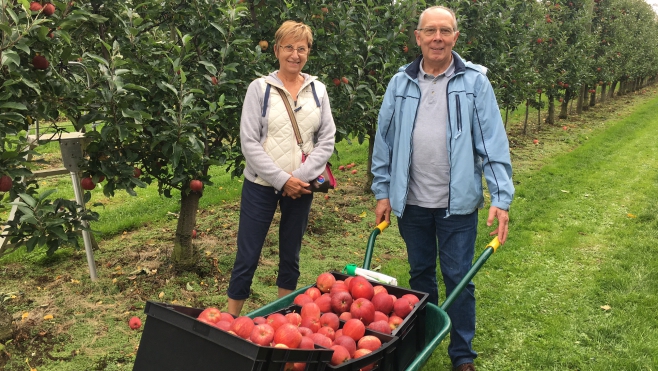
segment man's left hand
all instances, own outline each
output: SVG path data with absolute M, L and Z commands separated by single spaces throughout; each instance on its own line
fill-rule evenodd
M 498 219 L 498 225 L 497 229 L 491 232 L 489 236 L 497 235 L 501 245 L 506 241 L 508 233 L 508 228 L 509 218 L 508 211 L 492 206 L 489 211 L 489 215 L 487 221 L 487 226 L 492 226 L 494 219 Z

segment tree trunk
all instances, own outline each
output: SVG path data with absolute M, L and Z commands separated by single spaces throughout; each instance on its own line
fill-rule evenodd
M 506 132 L 507 130 L 508 119 L 509 113 L 509 108 L 508 105 L 505 109 L 505 119 L 504 126 Z
M 555 107 L 554 96 L 552 95 L 548 95 L 548 112 L 546 122 L 550 125 L 554 125 L 555 121 Z
M 592 107 L 594 107 L 596 104 L 596 92 L 594 88 L 594 92 L 591 93 L 590 96 L 589 106 Z
M 193 244 L 192 233 L 196 224 L 196 216 L 201 193 L 197 192 L 190 192 L 188 195 L 181 191 L 181 206 L 177 226 L 174 244 L 174 248 L 171 257 L 172 263 L 176 271 L 189 271 L 193 270 L 197 267 L 198 257 L 198 252 Z
M 367 182 L 365 183 L 364 192 L 368 192 L 371 188 L 374 177 L 371 171 L 372 165 L 372 159 L 374 148 L 375 139 L 376 131 L 376 126 L 372 125 L 368 132 L 368 151 L 367 174 Z
M 586 87 L 584 84 L 580 89 L 578 93 L 578 97 L 576 105 L 577 105 L 576 112 L 577 116 L 578 115 L 582 114 L 583 108 L 584 92 Z
M 527 127 L 529 112 L 529 100 L 526 100 L 525 110 L 526 110 L 525 114 L 525 118 L 524 122 L 523 131 L 524 135 L 527 135 Z
M 566 96 L 566 94 L 565 93 L 565 98 L 561 104 L 561 107 L 560 112 L 558 116 L 558 118 L 563 119 L 567 119 L 568 117 L 568 109 L 569 101 Z
M 587 101 L 588 99 L 588 95 L 589 87 L 586 83 L 585 85 L 584 83 L 583 88 L 581 91 L 582 97 L 582 109 L 583 111 L 587 111 L 589 110 L 589 106 Z
M 607 84 L 604 83 L 601 88 L 600 103 L 602 104 L 605 102 L 606 98 L 606 94 Z
M 541 109 L 541 93 L 539 93 L 538 98 L 538 114 L 537 131 L 539 132 L 541 125 L 541 113 L 540 115 Z
M 614 92 L 618 83 L 617 79 L 616 81 L 613 82 L 610 89 L 608 93 L 608 98 L 613 98 L 614 96 Z

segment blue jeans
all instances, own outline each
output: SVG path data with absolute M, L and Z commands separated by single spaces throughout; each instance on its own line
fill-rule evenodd
M 281 211 L 281 219 L 279 227 L 279 269 L 276 283 L 278 287 L 289 290 L 295 290 L 299 276 L 299 255 L 302 239 L 307 227 L 313 197 L 312 193 L 293 200 L 291 197 L 283 197 L 282 192 L 270 187 L 260 185 L 244 179 L 242 191 L 237 245 L 238 249 L 227 293 L 228 297 L 235 300 L 247 299 L 250 295 L 250 288 L 256 268 L 261 254 L 262 248 L 278 205 Z
M 400 233 L 406 244 L 410 269 L 410 285 L 412 289 L 428 293 L 430 302 L 438 305 L 438 295 L 436 263 L 438 253 L 441 271 L 446 288 L 446 297 L 452 292 L 471 267 L 474 254 L 478 220 L 477 211 L 467 215 L 451 215 L 446 218 L 446 208 L 431 209 L 412 205 L 406 205 L 403 216 L 398 221 Z M 471 281 L 447 311 L 452 323 L 450 341 L 448 352 L 454 367 L 467 363 L 472 363 L 477 354 L 472 348 L 472 340 L 475 334 L 475 285 Z

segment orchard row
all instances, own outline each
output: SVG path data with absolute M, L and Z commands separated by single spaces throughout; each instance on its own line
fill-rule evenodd
M 64 2 L 7 0 L 0 12 L 0 86 L 0 190 L 4 191 L 3 207 L 23 193 L 40 202 L 37 180 L 30 177 L 25 131 L 37 124 L 71 122 L 76 130 L 86 130 L 87 145 L 81 166 L 86 190 L 100 186 L 108 197 L 121 190 L 136 195 L 135 188 L 155 184 L 164 197 L 181 197 L 181 206 L 172 259 L 178 270 L 196 267 L 195 248 L 192 242 L 196 213 L 204 185 L 212 185 L 208 170 L 212 166 L 226 166 L 231 173 L 240 177 L 245 163 L 239 148 L 239 123 L 243 97 L 251 80 L 278 68 L 273 53 L 274 32 L 285 19 L 301 20 L 313 28 L 314 41 L 305 70 L 327 85 L 337 129 L 337 140 L 367 141 L 372 148 L 378 112 L 388 81 L 399 67 L 415 59 L 419 52 L 412 30 L 425 2 L 379 0 L 346 2 L 254 0 L 205 1 L 146 0 L 134 5 L 124 2 Z M 485 66 L 504 114 L 524 104 L 540 107 L 548 99 L 549 123 L 557 101 L 565 117 L 567 104 L 576 99 L 583 109 L 597 101 L 616 93 L 624 93 L 652 81 L 658 71 L 658 30 L 655 14 L 643 0 L 477 1 L 450 0 L 441 4 L 456 10 L 460 34 L 455 50 L 467 59 Z M 29 201 L 8 228 L 13 244 L 48 245 L 51 250 L 76 240 L 81 218 L 90 216 L 59 206 L 38 218 L 21 217 L 38 206 Z M 34 231 L 40 231 L 40 238 L 33 239 Z

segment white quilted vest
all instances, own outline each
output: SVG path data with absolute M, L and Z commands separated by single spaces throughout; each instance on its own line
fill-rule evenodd
M 264 78 L 259 79 L 264 96 L 264 106 L 269 105 L 268 125 L 267 136 L 263 144 L 264 150 L 281 169 L 289 173 L 299 168 L 302 163 L 302 152 L 297 143 L 290 118 L 282 99 L 288 99 L 295 115 L 303 143 L 303 150 L 306 155 L 310 154 L 314 147 L 314 135 L 320 127 L 321 109 L 318 104 L 323 100 L 324 89 L 316 89 L 315 95 L 311 83 L 316 79 L 312 76 L 302 86 L 298 94 L 296 105 L 287 89 L 282 86 L 268 81 Z M 268 182 L 257 176 L 255 183 L 266 186 L 272 186 Z M 285 91 L 286 97 L 281 97 L 275 86 Z M 269 99 L 266 92 L 268 83 L 270 84 Z

